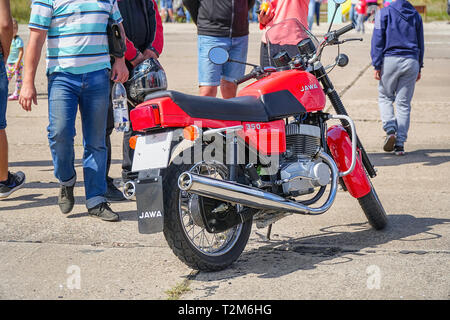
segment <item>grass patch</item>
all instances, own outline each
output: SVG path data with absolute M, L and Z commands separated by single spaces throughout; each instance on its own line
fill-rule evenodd
M 416 5 L 426 5 L 427 9 L 427 22 L 438 20 L 449 20 L 450 18 L 448 14 L 447 13 L 447 1 L 445 0 L 410 0 L 411 4 Z
M 186 280 L 178 284 L 174 287 L 173 288 L 166 291 L 164 292 L 166 293 L 168 297 L 167 299 L 170 300 L 177 300 L 184 294 L 192 290 L 189 287 L 190 281 L 188 280 Z
M 189 287 L 192 279 L 193 281 L 199 272 L 194 270 L 192 270 L 187 276 L 185 280 L 178 284 L 174 287 L 164 292 L 168 295 L 167 299 L 170 300 L 178 300 L 184 294 L 191 291 Z
M 450 18 L 447 12 L 447 0 L 409 0 L 414 5 L 427 5 L 427 22 L 437 20 L 450 20 Z M 27 24 L 29 20 L 30 10 L 30 0 L 11 0 L 11 9 L 13 17 L 17 19 L 19 23 L 23 23 Z M 326 5 L 322 7 L 325 9 Z
M 30 10 L 31 1 L 29 0 L 12 0 L 11 2 L 10 0 L 11 7 L 11 11 L 13 18 L 14 18 L 21 24 L 28 24 L 31 8 Z

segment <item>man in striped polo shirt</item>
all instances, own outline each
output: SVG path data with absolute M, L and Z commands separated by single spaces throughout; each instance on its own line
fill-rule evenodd
M 47 38 L 47 66 L 49 117 L 48 138 L 53 160 L 55 177 L 61 182 L 58 203 L 62 213 L 69 213 L 74 205 L 73 189 L 76 181 L 76 173 L 74 167 L 74 150 L 75 122 L 79 105 L 81 115 L 84 151 L 83 167 L 86 204 L 89 214 L 107 221 L 119 221 L 118 215 L 111 210 L 104 196 L 106 189 L 106 168 L 107 150 L 105 144 L 105 135 L 110 89 L 109 80 L 124 82 L 128 79 L 128 72 L 123 58 L 117 58 L 111 69 L 107 33 L 108 18 L 119 23 L 123 32 L 122 19 L 115 0 L 33 0 L 29 24 L 30 35 L 25 57 L 25 69 L 23 87 L 19 101 L 25 111 L 31 111 L 32 102 L 37 105 L 37 97 L 34 83 L 36 71 L 45 39 Z

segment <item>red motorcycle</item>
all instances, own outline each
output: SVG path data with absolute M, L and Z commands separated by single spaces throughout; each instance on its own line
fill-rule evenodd
M 225 269 L 238 258 L 247 244 L 253 221 L 259 229 L 270 226 L 276 221 L 291 214 L 318 215 L 324 213 L 332 206 L 339 185 L 357 199 L 371 226 L 376 229 L 383 229 L 387 223 L 387 216 L 370 181 L 377 174 L 357 136 L 355 126 L 345 109 L 327 74 L 327 69 L 346 65 L 348 58 L 340 54 L 333 65 L 325 68 L 320 61 L 322 51 L 325 47 L 359 39 L 339 40 L 340 36 L 352 29 L 353 25 L 327 33 L 320 45 L 310 32 L 295 19 L 288 19 L 272 27 L 267 33 L 267 42 L 274 66 L 264 68 L 253 65 L 254 70 L 236 83 L 256 78 L 257 80 L 241 90 L 238 97 L 227 100 L 189 95 L 174 91 L 161 91 L 149 94 L 131 113 L 132 126 L 139 134 L 131 139 L 135 148 L 133 170 L 138 177 L 125 183 L 124 194 L 128 197 L 136 196 L 139 231 L 144 234 L 163 231 L 170 248 L 188 266 L 205 272 Z M 209 56 L 214 63 L 221 64 L 230 61 L 226 50 L 213 47 Z M 290 31 L 287 39 L 271 38 L 276 28 L 286 28 Z M 324 112 L 327 95 L 337 114 Z M 296 50 L 293 55 L 283 48 L 292 48 L 293 43 Z M 327 122 L 335 119 L 338 123 L 327 128 Z

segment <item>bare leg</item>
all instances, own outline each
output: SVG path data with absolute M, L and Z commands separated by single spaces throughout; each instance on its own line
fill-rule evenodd
M 216 97 L 217 93 L 217 87 L 215 86 L 200 86 L 199 88 L 199 92 L 200 96 L 207 96 Z
M 232 82 L 225 80 L 222 79 L 221 82 L 221 87 L 220 85 L 222 97 L 225 99 L 233 98 L 236 97 L 237 91 L 237 85 L 233 82 Z

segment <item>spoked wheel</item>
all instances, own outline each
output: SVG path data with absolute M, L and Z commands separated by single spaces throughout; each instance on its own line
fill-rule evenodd
M 250 235 L 252 222 L 250 218 L 250 220 L 219 233 L 209 233 L 202 218 L 201 210 L 207 209 L 200 196 L 185 191 L 181 191 L 178 187 L 178 178 L 182 172 L 188 171 L 216 179 L 225 180 L 228 176 L 228 168 L 220 162 L 201 162 L 194 165 L 172 165 L 168 168 L 164 184 L 166 189 L 164 201 L 165 214 L 164 229 L 164 234 L 167 241 L 172 250 L 179 259 L 192 268 L 203 271 L 213 271 L 222 270 L 238 259 L 244 249 Z M 219 215 L 236 214 L 235 212 L 226 212 L 218 213 L 218 219 L 227 218 Z

